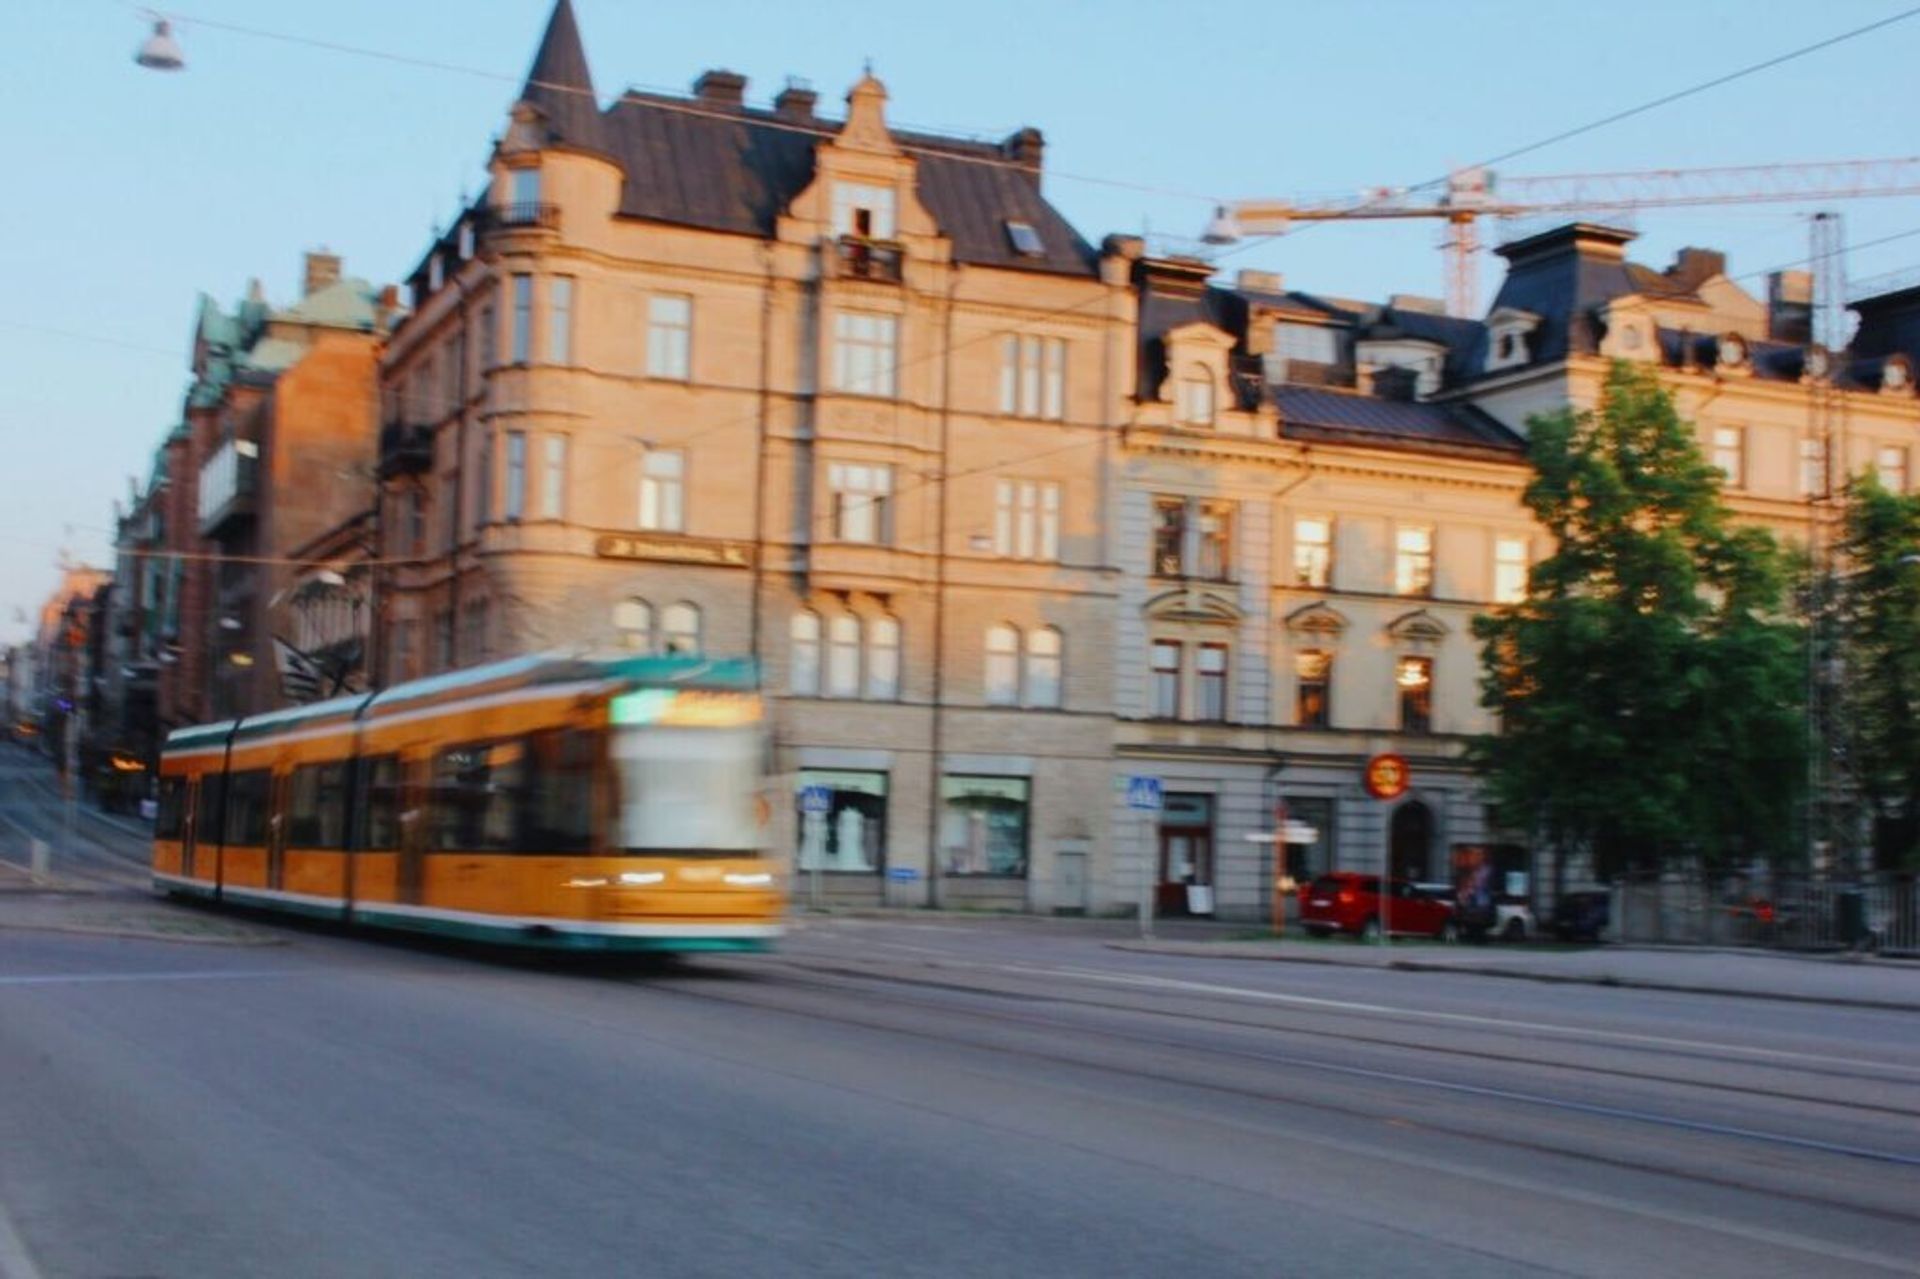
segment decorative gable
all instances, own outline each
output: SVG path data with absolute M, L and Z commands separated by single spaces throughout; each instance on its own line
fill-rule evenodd
M 1285 618 L 1285 625 L 1292 633 L 1336 640 L 1349 627 L 1349 621 L 1342 613 L 1323 602 L 1315 601 L 1296 610 Z
M 1438 618 L 1424 608 L 1403 615 L 1389 623 L 1386 629 L 1389 635 L 1398 641 L 1420 645 L 1430 645 L 1440 643 L 1449 632 L 1449 628 Z
M 1199 586 L 1191 586 L 1162 593 L 1148 600 L 1143 610 L 1150 619 L 1162 622 L 1193 623 L 1229 626 L 1237 625 L 1244 617 L 1244 611 L 1225 593 Z

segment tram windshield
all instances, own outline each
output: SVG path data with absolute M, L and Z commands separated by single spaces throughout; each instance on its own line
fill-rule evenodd
M 756 812 L 763 746 L 759 729 L 651 726 L 615 728 L 611 747 L 620 783 L 620 802 L 617 823 L 618 844 L 629 854 L 734 855 L 759 851 L 762 839 Z

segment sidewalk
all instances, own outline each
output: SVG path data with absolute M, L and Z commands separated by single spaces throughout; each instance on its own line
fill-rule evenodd
M 0 933 L 15 929 L 161 941 L 222 945 L 282 945 L 282 937 L 206 910 L 168 902 L 137 892 L 103 891 L 51 877 L 37 880 L 23 867 L 0 860 Z
M 1583 949 L 1551 950 L 1522 947 L 1447 945 L 1414 942 L 1372 947 L 1338 939 L 1288 940 L 1227 941 L 1143 940 L 1107 942 L 1112 949 L 1185 957 L 1294 963 L 1415 972 L 1469 974 L 1556 983 L 1582 984 L 1920 1012 L 1920 963 L 1855 955 L 1816 955 L 1775 952 L 1608 946 Z

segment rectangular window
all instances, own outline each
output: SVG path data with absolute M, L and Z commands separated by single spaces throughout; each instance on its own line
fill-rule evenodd
M 423 488 L 415 487 L 409 492 L 407 500 L 407 522 L 408 552 L 416 557 L 427 553 L 427 499 Z
M 1875 466 L 1880 484 L 1891 493 L 1902 494 L 1907 491 L 1909 479 L 1908 449 L 1901 446 L 1884 446 L 1877 449 Z
M 859 620 L 850 614 L 839 614 L 832 619 L 828 628 L 828 696 L 849 698 L 858 696 L 859 684 L 861 632 Z
M 1333 522 L 1328 517 L 1297 517 L 1294 524 L 1294 579 L 1296 585 L 1319 589 L 1329 589 L 1331 580 Z
M 513 300 L 513 325 L 510 337 L 510 360 L 516 364 L 524 364 L 531 360 L 532 309 L 533 305 L 533 280 L 529 274 L 515 274 L 512 278 Z
M 464 407 L 465 398 L 462 378 L 465 371 L 465 345 L 464 334 L 456 332 L 449 343 L 449 353 L 443 366 L 444 384 L 443 399 L 452 410 L 457 411 Z
M 887 240 L 895 237 L 895 201 L 893 188 L 843 182 L 835 184 L 833 191 L 833 222 L 835 235 Z
M 1800 494 L 1809 497 L 1818 497 L 1826 495 L 1829 485 L 1829 450 L 1825 439 L 1802 439 L 1800 443 Z
M 1295 657 L 1296 695 L 1295 724 L 1305 728 L 1325 728 L 1330 726 L 1331 654 L 1321 651 L 1301 651 Z
M 1426 527 L 1401 527 L 1396 534 L 1395 593 L 1404 596 L 1428 596 L 1432 594 L 1433 578 L 1433 529 Z
M 1719 426 L 1712 429 L 1712 464 L 1723 476 L 1726 487 L 1741 488 L 1745 484 L 1744 463 L 1745 432 L 1741 427 Z
M 1200 502 L 1194 523 L 1197 541 L 1197 576 L 1214 581 L 1229 580 L 1232 566 L 1231 550 L 1234 508 L 1231 502 L 1210 500 Z
M 260 847 L 266 844 L 271 774 L 266 768 L 229 773 L 226 777 L 226 791 L 224 841 L 228 847 Z
M 506 436 L 507 447 L 504 516 L 508 521 L 518 521 L 525 516 L 527 455 L 526 450 L 526 434 L 521 431 L 507 431 Z
M 186 778 L 178 776 L 160 778 L 157 798 L 158 802 L 154 833 L 157 840 L 175 841 L 181 839 L 185 825 L 185 800 L 187 785 Z
M 984 670 L 984 697 L 988 705 L 1005 706 L 1017 705 L 1019 701 L 1020 634 L 1014 627 L 1001 624 L 989 628 L 986 636 Z
M 481 430 L 477 444 L 478 457 L 473 476 L 473 528 L 479 528 L 490 522 L 492 517 L 492 498 L 495 482 L 494 467 L 493 436 L 491 427 L 486 427 Z
M 479 310 L 477 322 L 479 333 L 480 370 L 483 379 L 486 372 L 493 368 L 497 359 L 497 337 L 493 307 L 489 304 Z
M 1057 484 L 1026 481 L 998 481 L 996 491 L 995 552 L 1003 557 L 1054 562 L 1058 558 L 1060 488 Z
M 899 697 L 901 674 L 901 628 L 898 621 L 890 617 L 878 617 L 869 620 L 867 627 L 866 676 L 866 697 L 875 700 L 895 700 Z
M 288 787 L 288 816 L 286 840 L 289 846 L 304 849 L 335 850 L 345 848 L 348 762 L 296 766 L 291 775 Z
M 650 450 L 644 457 L 640 494 L 639 527 L 646 530 L 676 532 L 684 531 L 684 454 L 678 451 Z
M 1494 602 L 1502 604 L 1513 604 L 1521 602 L 1526 598 L 1529 572 L 1529 550 L 1527 538 L 1498 536 L 1495 543 Z
M 1179 718 L 1181 711 L 1182 646 L 1177 642 L 1156 640 L 1151 647 L 1151 701 L 1150 712 L 1153 717 L 1165 719 Z
M 1228 649 L 1225 644 L 1201 644 L 1196 650 L 1195 690 L 1196 694 L 1195 718 L 1205 721 L 1224 721 L 1227 717 L 1227 695 Z
M 806 871 L 878 873 L 885 867 L 888 774 L 880 772 L 846 772 L 834 770 L 801 770 L 794 797 L 799 813 L 797 870 Z M 826 811 L 807 812 L 800 802 L 806 791 L 827 792 Z
M 548 361 L 555 364 L 567 365 L 572 363 L 571 337 L 575 279 L 568 276 L 555 276 L 550 280 Z
M 1030 783 L 1024 778 L 974 777 L 947 776 L 942 779 L 941 852 L 943 873 L 955 876 L 978 875 L 1025 876 L 1027 867 Z
M 1066 342 L 1060 338 L 1009 335 L 1002 339 L 1002 365 L 1000 381 L 1000 409 L 1003 414 L 1056 420 L 1064 418 Z
M 221 841 L 220 816 L 225 773 L 209 771 L 201 776 L 194 813 L 193 840 L 199 848 L 211 850 Z M 206 866 L 211 868 L 212 863 L 207 861 Z
M 517 796 L 518 820 L 517 843 L 521 851 L 540 854 L 592 852 L 595 845 L 593 779 L 601 740 L 593 733 L 580 730 L 553 729 L 534 733 L 526 739 L 528 758 L 525 789 Z
M 1400 708 L 1400 727 L 1403 732 L 1414 734 L 1425 734 L 1432 731 L 1432 659 L 1424 657 L 1402 657 L 1396 665 L 1396 679 Z
M 1276 351 L 1285 360 L 1322 364 L 1338 363 L 1337 333 L 1334 329 L 1326 326 L 1287 322 L 1281 322 L 1276 325 Z
M 515 811 L 517 794 L 526 784 L 527 748 L 521 740 L 509 740 L 460 746 L 441 752 L 434 758 L 429 797 L 428 849 L 472 852 L 513 851 L 516 842 Z
M 569 440 L 567 436 L 554 434 L 545 437 L 545 453 L 542 477 L 542 497 L 541 516 L 550 519 L 564 518 Z
M 657 294 L 651 297 L 648 305 L 647 372 L 650 377 L 683 381 L 690 380 L 690 352 L 692 299 L 684 295 Z
M 892 467 L 884 465 L 845 463 L 833 463 L 828 466 L 835 538 L 843 542 L 885 544 L 890 540 L 889 510 L 892 487 Z
M 1184 575 L 1185 561 L 1186 500 L 1182 498 L 1168 497 L 1155 497 L 1153 507 L 1153 548 L 1152 575 L 1164 577 L 1179 577 Z
M 835 316 L 835 389 L 851 394 L 890 397 L 896 395 L 898 322 L 895 316 L 843 310 Z
M 536 168 L 518 168 L 510 172 L 510 202 L 518 206 L 530 206 L 538 203 L 540 199 L 540 171 Z M 522 217 L 530 215 L 523 212 Z

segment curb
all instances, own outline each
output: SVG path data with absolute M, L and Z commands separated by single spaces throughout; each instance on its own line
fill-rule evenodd
M 1579 985 L 1713 996 L 1920 1014 L 1920 1001 L 1902 1001 L 1807 995 L 1621 977 L 1610 975 L 1582 976 L 1551 974 L 1485 966 L 1442 964 L 1413 960 L 1391 960 L 1375 964 L 1309 956 L 1221 954 L 1178 943 L 1107 942 L 1108 949 L 1191 958 L 1224 958 L 1261 962 L 1305 964 L 1364 971 L 1395 971 L 1483 976 L 1561 985 Z
M 53 921 L 15 921 L 0 919 L 0 932 L 23 931 L 95 937 L 107 937 L 134 941 L 245 947 L 286 945 L 286 939 L 268 935 L 246 936 L 217 936 L 162 932 L 130 927 L 68 923 Z

